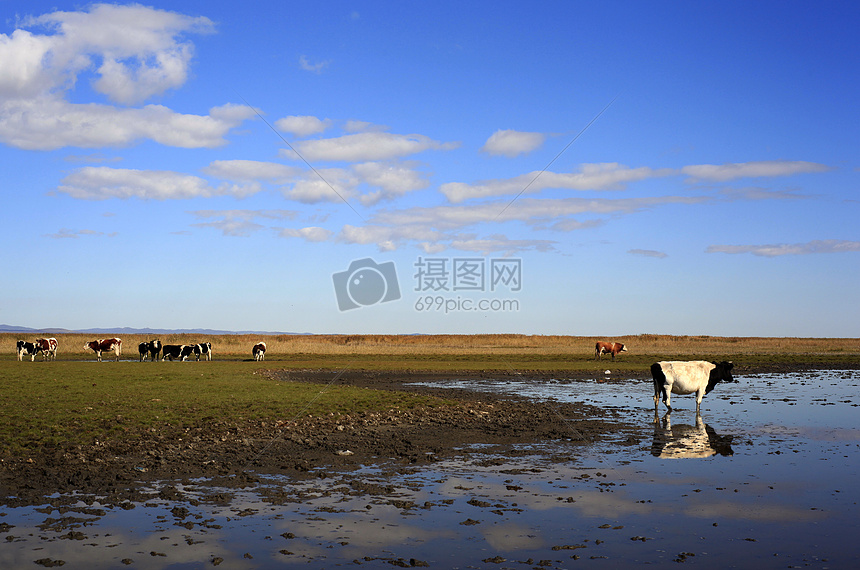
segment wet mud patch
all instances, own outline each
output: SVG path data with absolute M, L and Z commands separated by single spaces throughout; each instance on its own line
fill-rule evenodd
M 454 388 L 403 382 L 388 389 L 434 390 L 458 402 L 439 417 L 394 414 L 353 419 L 363 445 L 350 445 L 339 438 L 352 433 L 321 417 L 291 442 L 299 454 L 239 472 L 181 470 L 181 478 L 139 479 L 128 495 L 111 487 L 77 491 L 0 509 L 0 568 L 63 563 L 94 568 L 215 566 L 237 568 L 358 565 L 367 568 L 416 567 L 566 568 L 584 564 L 690 564 L 711 567 L 761 565 L 768 567 L 855 567 L 860 559 L 856 544 L 857 454 L 860 449 L 856 418 L 860 376 L 852 372 L 755 375 L 707 396 L 700 417 L 681 399 L 671 417 L 655 417 L 649 392 L 637 379 L 605 383 L 584 379 L 530 379 L 515 385 L 512 379 L 440 378 L 419 380 Z M 495 394 L 475 390 L 478 386 L 499 389 Z M 355 378 L 372 386 L 379 378 Z M 351 449 L 353 455 L 336 455 L 338 449 Z M 817 401 L 810 403 L 806 391 L 815 392 Z M 228 459 L 239 465 L 245 455 Z

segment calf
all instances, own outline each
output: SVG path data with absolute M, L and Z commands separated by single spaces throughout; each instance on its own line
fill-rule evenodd
M 156 361 L 161 350 L 161 343 L 158 339 L 147 342 L 141 342 L 139 345 L 140 362 L 144 361 L 149 356 L 152 362 Z
M 196 357 L 196 361 L 200 361 L 201 355 L 204 356 L 206 361 L 211 361 L 211 343 L 207 342 L 193 345 L 193 351 Z
M 704 396 L 714 389 L 718 382 L 736 382 L 731 375 L 733 363 L 724 361 L 717 364 L 705 361 L 663 361 L 652 364 L 651 371 L 654 384 L 654 394 L 655 414 L 659 406 L 660 395 L 669 412 L 673 412 L 670 403 L 671 394 L 686 395 L 696 392 L 696 412 L 699 413 L 701 402 Z
M 55 338 L 51 337 L 52 338 L 41 338 L 36 340 L 34 344 L 35 344 L 37 351 L 42 352 L 44 358 L 52 360 L 56 359 L 56 354 L 58 343 Z
M 624 344 L 620 343 L 598 341 L 595 346 L 595 359 L 599 359 L 603 354 L 610 353 L 614 362 L 617 353 L 628 351 Z
M 23 356 L 30 355 L 31 357 L 31 361 L 34 361 L 36 355 L 39 350 L 35 343 L 27 342 L 18 339 L 17 344 L 17 357 L 18 361 L 22 361 Z
M 162 352 L 163 356 L 161 361 L 169 359 L 171 362 L 175 359 L 185 360 L 190 353 L 185 350 L 192 348 L 187 345 L 163 345 Z
M 102 339 L 89 342 L 84 346 L 84 350 L 90 349 L 95 352 L 98 362 L 102 362 L 102 352 L 115 352 L 117 363 L 121 354 L 121 346 L 122 342 L 120 338 L 111 338 L 109 339 Z
M 253 346 L 252 353 L 253 356 L 256 361 L 260 361 L 264 360 L 265 356 L 266 348 L 266 343 L 262 341 Z

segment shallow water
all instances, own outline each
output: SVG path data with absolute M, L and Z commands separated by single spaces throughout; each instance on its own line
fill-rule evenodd
M 440 385 L 525 395 L 544 401 L 580 401 L 612 409 L 636 428 L 587 446 L 565 441 L 521 448 L 504 456 L 495 447 L 469 449 L 485 452 L 470 460 L 453 460 L 395 471 L 380 465 L 300 483 L 277 477 L 264 478 L 258 487 L 238 492 L 211 488 L 203 481 L 152 489 L 152 499 L 138 505 L 105 506 L 90 498 L 70 510 L 50 507 L 0 509 L 0 568 L 18 568 L 63 561 L 67 567 L 106 568 L 259 568 L 297 566 L 320 568 L 360 565 L 367 568 L 420 565 L 441 568 L 570 568 L 679 562 L 705 568 L 854 568 L 860 563 L 857 480 L 860 473 L 860 372 L 816 372 L 803 374 L 738 376 L 738 384 L 721 384 L 705 398 L 698 422 L 693 396 L 674 396 L 672 418 L 655 417 L 650 382 L 556 381 L 449 381 Z

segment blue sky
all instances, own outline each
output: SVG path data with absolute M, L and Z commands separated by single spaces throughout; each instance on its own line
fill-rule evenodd
M 677 334 L 860 337 L 860 39 L 860 5 L 852 2 L 547 2 L 323 3 L 176 1 L 145 4 L 89 4 L 3 0 L 0 36 L 0 230 L 2 234 L 0 323 L 42 328 L 137 327 L 352 333 Z

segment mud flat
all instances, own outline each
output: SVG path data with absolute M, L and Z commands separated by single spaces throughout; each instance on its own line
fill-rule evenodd
M 720 386 L 706 397 L 699 418 L 692 397 L 675 398 L 673 416 L 655 415 L 647 383 L 642 378 L 580 377 L 544 375 L 355 373 L 342 381 L 377 388 L 414 390 L 441 395 L 457 403 L 442 409 L 423 408 L 347 418 L 311 418 L 293 425 L 265 426 L 247 434 L 245 445 L 187 447 L 157 440 L 140 455 L 110 459 L 86 449 L 69 470 L 62 462 L 24 465 L 3 472 L 4 507 L 0 511 L 0 567 L 55 566 L 174 568 L 220 566 L 234 568 L 366 566 L 370 567 L 570 568 L 583 565 L 684 563 L 707 567 L 856 567 L 860 559 L 857 513 L 860 440 L 856 419 L 860 400 L 860 374 L 856 371 L 787 371 L 738 375 L 739 384 Z M 272 381 L 324 381 L 326 371 L 272 374 Z

